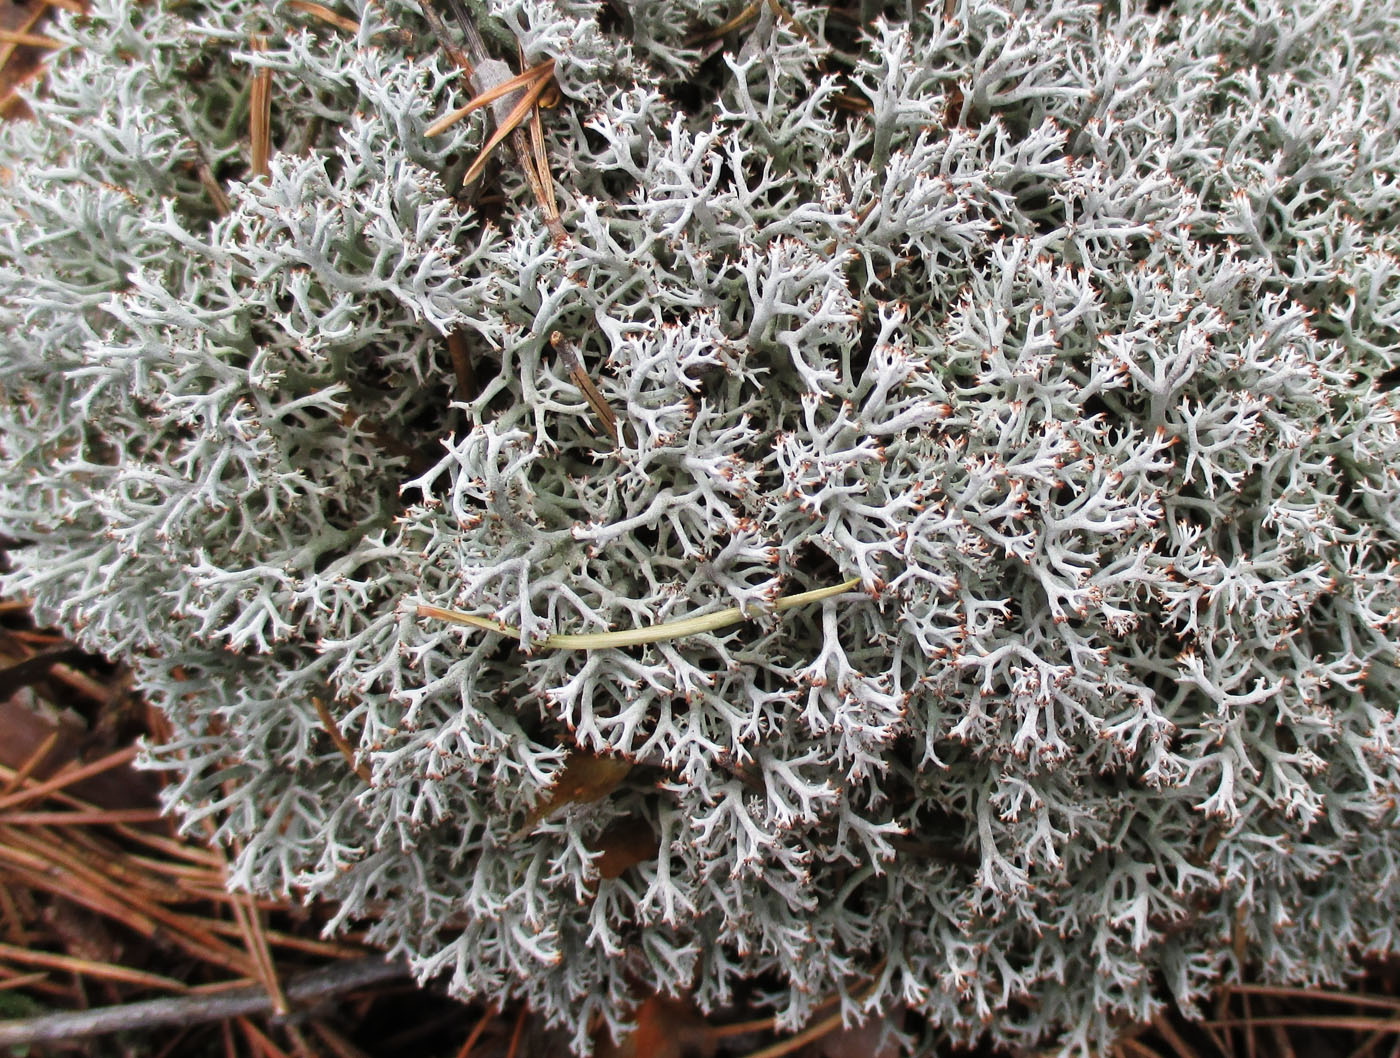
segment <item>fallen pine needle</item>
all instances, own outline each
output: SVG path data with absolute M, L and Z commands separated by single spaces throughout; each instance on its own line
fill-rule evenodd
M 235 1021 L 250 1045 L 263 1058 L 292 1058 L 291 1054 L 279 1047 L 250 1021 L 245 1017 L 237 1017 Z
M 367 1058 L 366 1052 L 362 1051 L 323 1020 L 318 1018 L 310 1020 L 310 1027 L 331 1052 L 338 1058 Z M 315 1054 L 308 1048 L 303 1048 L 303 1054 Z
M 0 810 L 33 800 L 63 789 L 80 781 L 130 762 L 139 753 L 139 748 L 134 745 L 115 752 L 89 764 L 64 769 L 45 781 L 25 787 L 0 798 Z
M 249 123 L 251 151 L 251 170 L 254 177 L 267 177 L 269 173 L 271 127 L 271 69 L 261 66 L 253 73 L 251 85 Z M 254 34 L 251 39 L 252 49 L 257 52 L 266 51 L 266 40 L 261 34 Z
M 1228 989 L 1234 994 L 1264 996 L 1292 1000 L 1324 1001 L 1342 1004 L 1377 1007 L 1387 1009 L 1400 1010 L 1400 999 L 1365 993 L 1351 994 L 1315 988 L 1261 985 L 1257 984 L 1231 984 Z
M 1184 1040 L 1171 1023 L 1164 1015 L 1159 1013 L 1151 1022 L 1156 1031 L 1173 1047 L 1177 1058 L 1198 1058 L 1197 1052 Z
M 735 16 L 723 23 L 691 35 L 682 42 L 684 46 L 691 47 L 721 38 L 731 32 L 744 27 L 756 20 L 765 4 L 776 18 L 800 36 L 812 41 L 812 34 L 777 0 L 755 0 Z
M 528 1010 L 528 1005 L 522 1003 L 521 1008 L 516 1020 L 507 1053 L 507 1058 L 516 1058 Z
M 1199 1022 L 1202 1028 L 1237 1028 L 1255 1026 L 1289 1026 L 1322 1029 L 1331 1028 L 1358 1031 L 1370 1031 L 1390 1033 L 1400 1033 L 1400 1019 L 1376 1017 L 1341 1015 L 1268 1015 L 1248 1018 L 1228 1018 Z
M 486 1009 L 456 1054 L 455 1058 L 468 1058 L 471 1052 L 492 1019 L 497 1016 L 497 1010 L 494 1004 L 490 1004 Z
M 30 35 L 46 14 L 46 7 L 42 4 L 35 4 L 18 24 L 9 27 L 7 37 L 0 45 L 0 70 L 5 70 L 15 52 L 21 45 L 22 41 L 16 39 L 16 35 L 21 37 Z M 17 85 L 11 85 L 12 93 Z M 23 609 L 28 609 L 27 604 Z
M 463 177 L 463 185 L 469 185 L 479 178 L 495 148 L 516 130 L 519 125 L 527 118 L 531 110 L 545 92 L 551 81 L 547 78 L 540 78 L 523 95 L 483 147 L 476 159 Z M 528 158 L 521 164 L 528 164 Z
M 158 808 L 85 811 L 42 811 L 6 813 L 0 816 L 0 825 L 61 826 L 149 823 L 158 821 L 164 817 Z
M 585 650 L 633 646 L 681 638 L 717 630 L 750 619 L 742 608 L 734 606 L 716 612 L 661 623 L 641 628 L 598 633 L 566 634 L 550 634 L 534 646 L 542 649 Z M 433 618 L 497 633 L 519 640 L 521 636 L 519 629 L 479 616 L 420 603 L 416 611 L 418 616 Z M 773 605 L 773 612 L 777 613 L 848 593 L 856 589 L 860 583 L 859 577 L 849 579 L 839 584 L 779 598 Z
M 818 1022 L 809 1028 L 790 1037 L 751 1053 L 745 1058 L 779 1058 L 792 1052 L 812 1041 L 820 1038 L 840 1028 L 843 1022 L 842 1014 L 837 1012 Z
M 178 992 L 185 992 L 188 987 L 184 983 L 174 979 L 122 966 L 0 943 L 0 956 L 12 962 L 38 966 L 136 985 Z
M 358 34 L 360 27 L 360 23 L 346 16 L 339 14 L 328 7 L 313 0 L 287 0 L 287 6 L 291 8 L 316 17 L 351 34 Z
M 734 16 L 719 25 L 707 28 L 689 36 L 683 40 L 683 46 L 690 47 L 723 37 L 729 33 L 745 26 L 756 19 L 762 7 L 762 0 L 755 0 Z
M 210 983 L 192 986 L 188 990 L 188 994 L 195 995 L 215 995 L 248 988 L 261 988 L 252 977 L 238 977 Z
M 1130 1051 L 1139 1058 L 1163 1058 L 1160 1054 L 1139 1041 L 1132 1039 L 1122 1039 L 1115 1047 L 1114 1053 L 1120 1055 Z
M 555 61 L 551 60 L 518 74 L 475 96 L 461 107 L 449 113 L 436 121 L 425 130 L 425 136 L 434 137 L 444 132 L 463 118 L 518 89 L 534 86 L 538 80 L 552 76 Z
M 16 789 L 26 784 L 33 773 L 49 754 L 58 741 L 61 729 L 56 728 L 41 742 L 18 769 L 0 787 L 0 796 L 7 796 Z
M 40 983 L 47 979 L 47 974 L 43 972 L 36 972 L 2 980 L 0 980 L 0 991 L 17 989 Z
M 55 49 L 61 46 L 61 42 L 45 35 L 6 29 L 0 29 L 0 42 L 45 49 Z

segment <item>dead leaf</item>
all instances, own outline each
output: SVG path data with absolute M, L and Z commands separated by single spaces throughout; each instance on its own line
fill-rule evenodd
M 879 1046 L 881 1034 L 886 1023 L 883 1018 L 875 1015 L 861 1025 L 838 1029 L 813 1042 L 811 1046 L 814 1058 L 898 1058 L 900 1050 L 897 1037 L 891 1036 L 884 1047 Z
M 599 1058 L 681 1058 L 695 1053 L 705 1058 L 714 1053 L 708 1025 L 687 1000 L 655 995 L 644 1000 L 635 1011 L 635 1029 L 618 1044 L 605 1037 L 596 1051 Z
M 602 799 L 616 789 L 631 770 L 631 762 L 617 756 L 602 756 L 577 748 L 570 752 L 555 782 L 545 797 L 532 811 L 516 835 L 520 837 L 530 832 L 537 824 L 563 807 L 575 803 L 589 803 Z
M 647 821 L 637 816 L 613 823 L 599 837 L 595 847 L 602 853 L 594 862 L 602 879 L 615 879 L 631 867 L 656 857 L 659 846 L 658 838 Z

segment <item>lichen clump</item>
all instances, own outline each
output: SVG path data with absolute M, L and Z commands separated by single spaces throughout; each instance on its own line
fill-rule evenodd
M 1399 915 L 1400 439 L 1392 397 L 1400 348 L 1400 4 L 1185 0 L 1169 5 L 961 0 L 946 20 L 940 5 L 767 3 L 725 28 L 742 4 L 497 0 L 477 13 L 502 59 L 554 60 L 561 100 L 542 122 L 566 238 L 557 239 L 505 149 L 478 184 L 460 182 L 490 132 L 488 107 L 435 138 L 423 131 L 471 94 L 410 0 L 342 3 L 354 35 L 290 2 L 100 0 L 49 29 L 63 42 L 25 120 L 0 129 L 1 531 L 16 542 L 6 586 L 93 647 L 127 661 L 173 731 L 146 759 L 169 773 L 168 805 L 237 849 L 235 885 L 326 898 L 464 996 L 525 998 L 585 1046 L 598 1019 L 620 1032 L 640 990 L 685 991 L 709 1011 L 745 992 L 795 1027 L 832 994 L 850 1018 L 900 1011 L 911 1049 L 946 1035 L 1094 1051 L 1170 995 L 1189 1006 L 1225 975 L 1335 981 L 1361 950 L 1396 951 Z M 745 621 L 623 649 L 545 649 L 547 637 L 641 627 L 738 606 Z M 273 157 L 266 177 L 249 169 L 248 85 L 270 71 Z M 462 611 L 518 630 L 518 638 L 419 616 L 419 605 Z M 778 612 L 776 600 L 852 579 L 860 588 Z M 617 417 L 611 436 L 579 387 L 585 370 Z

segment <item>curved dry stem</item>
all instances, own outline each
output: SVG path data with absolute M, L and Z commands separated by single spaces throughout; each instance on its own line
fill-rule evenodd
M 640 628 L 598 633 L 550 634 L 534 646 L 540 649 L 592 650 L 640 645 L 681 638 L 717 630 L 749 619 L 750 615 L 737 605 L 722 610 Z M 421 603 L 416 610 L 417 615 L 498 633 L 518 640 L 522 637 L 519 629 L 487 618 Z M 835 585 L 779 598 L 773 605 L 773 612 L 777 613 L 851 592 L 859 586 L 861 580 L 857 576 Z

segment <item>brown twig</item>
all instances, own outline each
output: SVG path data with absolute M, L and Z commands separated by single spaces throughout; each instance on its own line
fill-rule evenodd
M 465 338 L 460 331 L 453 331 L 447 335 L 446 339 L 453 370 L 458 400 L 466 402 L 474 398 L 478 390 L 477 382 Z
M 318 697 L 312 696 L 312 703 L 323 727 L 337 749 L 345 760 L 352 771 L 367 785 L 371 785 L 371 773 L 368 767 L 358 759 L 353 748 L 343 734 L 325 703 Z
M 420 12 L 449 58 L 470 78 L 474 70 L 474 64 L 468 55 L 453 42 L 452 37 L 431 3 L 425 2 L 419 5 Z
M 583 393 L 603 429 L 602 433 L 616 444 L 619 440 L 617 418 L 606 399 L 596 387 L 585 368 L 577 351 L 561 332 L 556 331 L 550 334 L 550 342 L 567 368 L 571 378 Z
M 172 1025 L 189 1026 L 236 1017 L 270 1013 L 271 999 L 260 985 L 220 995 L 199 995 L 146 1001 L 0 1022 L 0 1047 L 13 1047 L 78 1039 L 122 1031 L 162 1027 Z M 298 1005 L 404 977 L 408 972 L 406 964 L 373 957 L 343 961 L 291 978 L 285 986 L 288 1000 Z
M 201 185 L 210 199 L 217 214 L 221 217 L 226 217 L 230 214 L 232 207 L 227 195 L 221 187 L 208 162 L 201 153 L 195 162 L 195 171 Z

